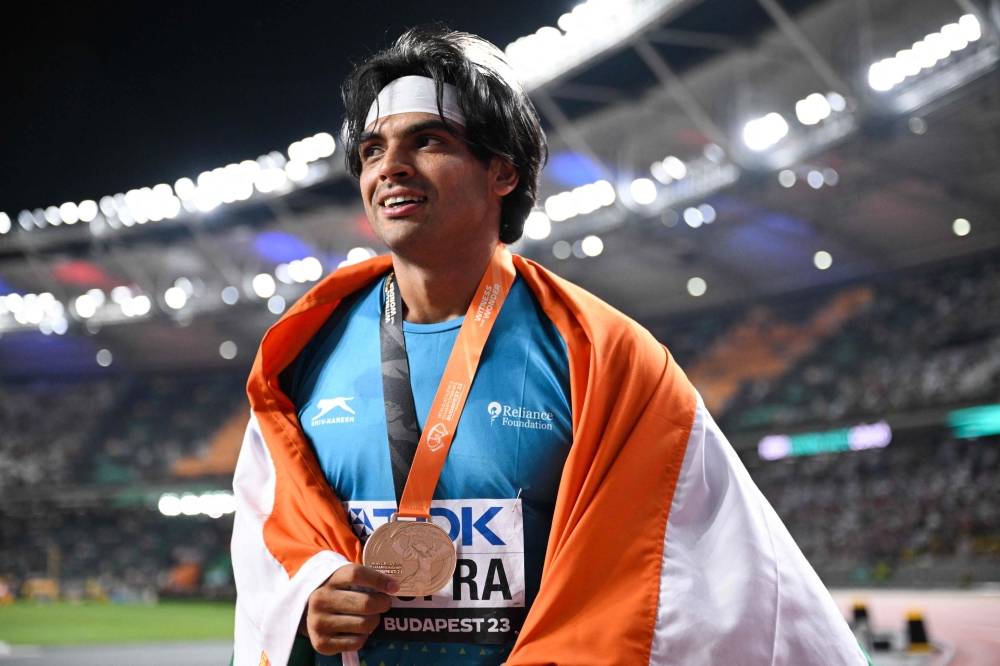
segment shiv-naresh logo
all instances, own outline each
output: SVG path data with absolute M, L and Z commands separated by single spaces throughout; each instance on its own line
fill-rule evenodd
M 356 412 L 349 406 L 348 406 L 346 401 L 355 399 L 352 397 L 337 397 L 337 398 L 318 400 L 317 406 L 321 411 L 311 420 L 316 420 L 321 418 L 331 410 L 338 407 L 353 415 Z
M 355 410 L 350 407 L 346 402 L 354 399 L 354 397 L 335 397 L 337 398 L 321 399 L 316 403 L 316 407 L 320 410 L 311 420 L 311 425 L 316 426 L 340 423 L 352 423 L 355 419 Z M 347 414 L 326 416 L 330 411 L 336 409 L 341 410 Z
M 428 434 L 428 448 L 432 451 L 438 451 L 444 444 L 443 438 L 448 435 L 448 431 L 444 424 L 439 422 L 433 426 Z

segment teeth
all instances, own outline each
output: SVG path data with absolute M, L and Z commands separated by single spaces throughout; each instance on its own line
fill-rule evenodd
M 403 203 L 412 202 L 418 202 L 423 200 L 423 198 L 400 196 L 390 197 L 385 200 L 383 204 L 384 206 L 389 207 L 395 206 Z

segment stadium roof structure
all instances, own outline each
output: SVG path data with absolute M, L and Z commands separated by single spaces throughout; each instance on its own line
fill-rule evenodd
M 589 0 L 551 25 L 506 47 L 544 120 L 551 151 L 538 205 L 516 250 L 592 291 L 639 320 L 689 316 L 700 310 L 993 251 L 1000 242 L 1000 87 L 996 67 L 1000 54 L 998 3 L 885 0 L 637 0 L 614 3 Z M 96 349 L 107 349 L 136 370 L 216 366 L 232 362 L 221 343 L 235 343 L 236 362 L 246 362 L 267 326 L 314 281 L 343 263 L 384 251 L 367 227 L 354 183 L 343 173 L 341 148 L 331 143 L 336 127 L 277 151 L 168 184 L 52 207 L 0 213 L 0 295 L 19 294 L 0 303 L 0 376 L 60 371 L 76 353 L 81 371 L 93 365 Z M 550 62 L 550 67 L 524 68 L 531 62 Z

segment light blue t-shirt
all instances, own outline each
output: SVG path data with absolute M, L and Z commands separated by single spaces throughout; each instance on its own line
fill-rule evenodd
M 572 442 L 569 367 L 565 342 L 523 280 L 517 277 L 490 334 L 435 493 L 431 514 L 456 542 L 459 561 L 453 583 L 432 598 L 395 600 L 393 607 L 359 654 L 363 665 L 434 664 L 481 666 L 503 663 L 538 589 L 561 473 Z M 301 357 L 290 389 L 302 426 L 336 495 L 344 504 L 356 532 L 363 540 L 393 512 L 395 503 L 382 389 L 379 330 L 384 278 L 366 288 L 314 338 Z M 422 429 L 464 317 L 439 324 L 420 325 L 403 322 L 417 421 Z M 340 657 L 320 657 L 321 664 L 341 664 Z

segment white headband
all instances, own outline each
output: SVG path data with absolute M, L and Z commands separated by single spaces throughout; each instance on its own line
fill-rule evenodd
M 421 76 L 405 76 L 392 81 L 381 90 L 369 110 L 365 123 L 366 128 L 380 118 L 402 113 L 414 112 L 439 113 L 435 83 L 433 79 Z M 465 126 L 465 117 L 459 105 L 457 90 L 453 85 L 444 83 L 442 107 L 444 117 L 461 125 Z

